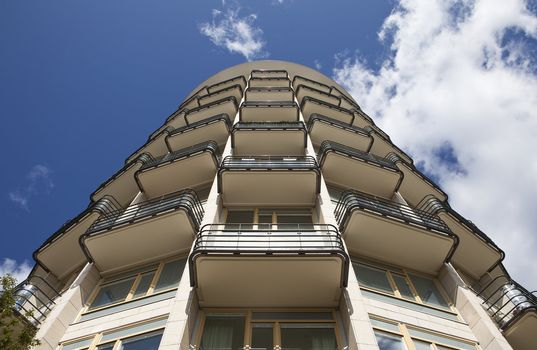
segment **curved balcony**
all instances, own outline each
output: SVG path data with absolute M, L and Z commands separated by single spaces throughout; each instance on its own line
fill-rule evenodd
M 179 109 L 188 108 L 193 108 L 199 106 L 198 103 L 198 97 L 208 94 L 207 86 L 202 86 L 204 87 L 199 88 L 196 92 L 192 94 L 187 98 L 180 104 Z
M 253 229 L 251 224 L 246 225 L 236 224 L 228 225 L 205 225 L 198 234 L 189 262 L 191 285 L 196 288 L 200 304 L 204 307 L 216 306 L 223 307 L 239 306 L 244 307 L 307 307 L 338 306 L 342 289 L 347 283 L 349 259 L 346 253 L 338 230 L 333 225 L 301 224 L 287 225 L 286 228 L 276 228 L 275 224 Z
M 314 157 L 308 156 L 227 156 L 223 161 L 218 173 L 218 190 L 222 197 L 224 206 L 260 206 L 271 207 L 292 206 L 311 207 L 315 205 L 317 196 L 320 191 L 320 172 Z
M 241 75 L 222 81 L 209 86 L 206 88 L 208 93 L 212 93 L 216 91 L 221 90 L 227 87 L 237 84 L 241 86 L 242 90 L 246 89 L 247 82 L 245 77 Z
M 297 89 L 299 85 L 303 85 L 308 86 L 326 93 L 330 93 L 331 89 L 331 87 L 325 84 L 319 82 L 299 75 L 295 75 L 292 81 L 292 85 L 295 90 Z
M 361 111 L 361 107 L 353 100 L 337 88 L 335 86 L 331 86 L 330 94 L 339 97 L 340 101 L 340 102 L 339 106 L 344 108 L 351 109 L 355 109 L 359 111 Z
M 299 110 L 297 105 L 295 102 L 287 101 L 247 101 L 242 103 L 239 114 L 239 118 L 240 122 L 299 122 Z
M 218 146 L 216 142 L 212 141 L 203 142 L 168 154 L 145 163 L 134 175 L 135 180 L 139 187 L 140 191 L 144 192 L 147 198 L 152 198 L 184 188 L 194 188 L 212 182 L 218 168 L 220 158 Z
M 150 154 L 154 157 L 157 157 L 166 154 L 168 151 L 165 140 L 168 135 L 174 130 L 172 126 L 166 126 L 151 138 L 147 142 L 141 146 L 128 157 L 125 162 L 127 164 L 133 160 L 141 154 L 146 153 Z
M 229 116 L 234 119 L 238 109 L 238 103 L 236 97 L 230 96 L 207 104 L 199 107 L 188 110 L 185 114 L 186 125 L 189 125 L 211 117 L 215 115 L 224 114 Z
M 401 184 L 399 191 L 401 194 L 410 205 L 416 206 L 426 197 L 430 195 L 434 196 L 442 201 L 446 201 L 448 197 L 446 193 L 441 190 L 435 183 L 422 173 L 413 165 L 409 164 L 402 159 L 396 153 L 391 153 L 386 156 L 386 158 L 393 162 L 404 175 L 404 179 Z
M 93 203 L 84 211 L 66 223 L 42 244 L 33 254 L 34 261 L 47 272 L 53 273 L 58 279 L 63 280 L 72 272 L 87 261 L 79 245 L 79 239 L 96 220 L 102 216 L 122 208 L 112 197 L 106 196 Z
M 220 149 L 223 149 L 230 133 L 232 122 L 227 114 L 220 114 L 208 118 L 174 130 L 168 134 L 165 140 L 169 152 L 173 152 L 205 141 L 211 140 L 215 141 Z
M 389 263 L 433 274 L 437 273 L 444 263 L 450 259 L 458 243 L 458 238 L 450 230 L 441 219 L 434 215 L 402 204 L 380 198 L 356 191 L 346 191 L 342 195 L 335 209 L 335 214 L 348 249 L 351 253 Z
M 389 137 L 385 137 L 383 132 L 377 127 L 373 125 L 369 125 L 362 128 L 373 138 L 373 142 L 372 146 L 370 150 L 371 153 L 381 157 L 386 157 L 391 153 L 395 154 L 409 164 L 413 164 L 413 160 L 403 151 L 398 147 L 392 143 Z
M 28 278 L 15 287 L 14 292 L 15 304 L 14 311 L 18 316 L 22 317 L 31 324 L 36 327 L 40 325 L 55 306 L 55 301 L 61 294 L 48 282 L 40 276 L 34 275 L 30 275 Z
M 313 145 L 319 148 L 323 141 L 329 140 L 332 141 L 337 140 L 337 142 L 346 146 L 368 153 L 372 146 L 374 138 L 365 130 L 339 121 L 319 114 L 311 114 L 308 124 L 308 129 Z
M 490 271 L 502 261 L 505 255 L 503 251 L 484 233 L 471 222 L 463 217 L 450 207 L 448 203 L 440 201 L 436 197 L 429 195 L 423 199 L 417 207 L 421 210 L 437 216 L 449 227 L 452 232 L 458 236 L 460 241 L 456 251 L 451 259 L 452 263 L 463 270 L 473 278 L 479 280 L 485 273 Z
M 186 121 L 184 117 L 186 113 L 187 109 L 180 109 L 170 115 L 165 121 L 164 124 L 152 133 L 150 135 L 148 138 L 148 142 L 149 141 L 154 138 L 158 135 L 165 129 L 169 127 L 172 128 L 169 130 L 174 130 L 175 128 L 179 128 L 185 126 L 186 126 Z
M 294 101 L 294 93 L 292 89 L 288 87 L 261 87 L 253 88 L 251 87 L 246 90 L 245 95 L 245 100 L 248 101 Z
M 135 197 L 139 190 L 134 175 L 142 166 L 153 158 L 150 154 L 144 153 L 129 163 L 124 166 L 107 180 L 98 187 L 97 190 L 92 193 L 90 197 L 91 201 L 95 202 L 106 196 L 110 196 L 116 199 L 116 200 L 122 207 L 128 205 Z
M 340 106 L 340 98 L 323 91 L 314 88 L 306 85 L 300 85 L 296 86 L 295 91 L 298 102 L 302 103 L 303 99 L 307 96 L 314 98 L 333 105 Z
M 308 123 L 311 115 L 316 114 L 320 114 L 347 124 L 351 126 L 354 120 L 354 115 L 351 111 L 333 104 L 327 103 L 323 101 L 309 96 L 305 96 L 301 102 L 301 109 L 305 122 Z
M 289 75 L 287 71 L 285 70 L 260 69 L 254 69 L 256 70 L 252 70 L 250 77 L 253 78 L 285 78 L 289 79 Z
M 134 204 L 123 210 L 116 210 L 102 216 L 94 222 L 85 234 L 81 236 L 79 242 L 88 260 L 95 263 L 101 272 L 118 270 L 132 265 L 155 260 L 183 252 L 188 251 L 203 217 L 203 208 L 195 192 L 187 189 L 160 197 Z
M 535 348 L 535 336 L 537 329 L 537 291 L 530 292 L 509 277 L 502 274 L 494 279 L 482 289 L 478 295 L 483 299 L 483 306 L 490 316 L 498 325 L 506 338 L 513 348 L 519 350 L 531 350 Z
M 305 126 L 302 122 L 269 122 L 249 123 L 239 122 L 233 126 L 231 141 L 234 155 L 272 155 L 276 156 L 293 155 L 304 155 L 307 142 L 307 134 Z
M 256 88 L 261 87 L 291 87 L 291 82 L 289 78 L 277 77 L 267 77 L 259 78 L 253 77 L 249 79 L 248 83 L 248 87 Z
M 398 189 L 403 179 L 403 175 L 395 165 L 389 160 L 331 141 L 324 141 L 321 145 L 317 157 L 325 179 L 327 183 L 342 188 L 350 188 L 387 198 L 391 198 Z
M 243 94 L 243 87 L 239 84 L 235 84 L 230 86 L 217 90 L 206 95 L 198 97 L 198 105 L 201 106 L 221 100 L 230 97 L 234 97 L 236 101 L 241 101 Z

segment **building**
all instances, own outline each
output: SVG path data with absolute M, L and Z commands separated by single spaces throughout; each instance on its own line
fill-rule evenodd
M 342 87 L 315 70 L 280 60 L 246 63 L 221 71 L 198 86 L 137 151 L 128 156 L 123 166 L 92 193 L 89 207 L 58 230 L 34 252 L 36 265 L 29 278 L 19 287 L 18 311 L 34 310 L 28 320 L 38 327 L 39 349 L 163 349 L 357 349 L 362 350 L 537 349 L 537 298 L 510 278 L 502 263 L 505 254 L 479 229 L 450 207 L 446 194 L 414 166 L 411 158 L 394 144 Z

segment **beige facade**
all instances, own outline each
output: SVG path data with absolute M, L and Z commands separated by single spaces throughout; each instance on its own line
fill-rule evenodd
M 484 233 L 450 207 L 446 193 L 417 169 L 409 156 L 396 146 L 341 86 L 315 70 L 289 62 L 261 61 L 242 64 L 220 72 L 200 84 L 113 176 L 96 189 L 88 209 L 62 227 L 33 254 L 37 263 L 28 280 L 19 287 L 18 311 L 34 310 L 30 320 L 38 329 L 39 349 L 132 349 L 312 349 L 406 350 L 484 349 L 536 349 L 537 298 L 511 279 L 501 263 L 505 254 Z

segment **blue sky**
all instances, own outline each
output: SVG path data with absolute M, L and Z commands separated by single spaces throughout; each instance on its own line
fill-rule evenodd
M 0 3 L 0 98 L 2 125 L 0 132 L 4 166 L 0 174 L 0 214 L 1 218 L 0 271 L 24 272 L 32 263 L 31 253 L 51 234 L 88 205 L 90 193 L 120 167 L 128 155 L 140 146 L 196 85 L 219 70 L 252 59 L 265 58 L 287 60 L 318 68 L 348 88 L 367 113 L 371 114 L 400 146 L 414 155 L 418 163 L 448 191 L 453 206 L 476 223 L 514 257 L 505 263 L 516 278 L 537 287 L 537 268 L 528 262 L 537 247 L 537 220 L 534 216 L 537 172 L 537 157 L 531 154 L 536 145 L 537 78 L 535 58 L 537 30 L 536 5 L 514 0 L 510 7 L 493 0 L 463 1 L 339 1 L 273 0 L 231 1 L 4 1 Z M 498 160 L 515 155 L 513 161 L 498 171 Z

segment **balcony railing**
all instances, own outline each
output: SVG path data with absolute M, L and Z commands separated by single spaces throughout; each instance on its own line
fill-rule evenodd
M 195 285 L 194 261 L 200 255 L 223 255 L 238 256 L 242 255 L 253 256 L 291 256 L 296 255 L 306 257 L 312 255 L 338 255 L 344 260 L 343 285 L 346 285 L 348 270 L 349 258 L 345 251 L 340 234 L 336 227 L 332 225 L 316 224 L 261 224 L 255 225 L 251 224 L 212 224 L 202 227 L 197 237 L 190 259 L 191 284 Z
M 291 171 L 296 170 L 312 170 L 319 171 L 317 163 L 314 157 L 310 156 L 232 156 L 226 156 L 222 162 L 220 169 L 223 170 L 233 170 L 237 169 L 246 170 L 287 170 Z
M 371 140 L 365 152 L 369 152 L 373 143 L 373 139 L 370 135 L 370 132 L 364 129 L 355 126 L 349 125 L 345 123 L 340 121 L 317 113 L 313 113 L 310 117 L 308 124 L 308 132 L 312 132 L 315 122 L 319 122 L 330 125 L 335 128 L 349 132 L 361 137 L 362 138 L 367 138 Z
M 14 311 L 21 316 L 26 318 L 33 326 L 39 326 L 46 317 L 55 306 L 55 299 L 60 296 L 59 292 L 43 278 L 36 275 L 34 275 L 29 277 L 15 288 L 15 304 Z
M 364 152 L 332 141 L 327 140 L 321 143 L 318 153 L 317 158 L 319 159 L 319 163 L 322 165 L 326 156 L 330 152 L 334 152 L 346 155 L 352 157 L 357 158 L 366 162 L 366 163 L 370 163 L 399 172 L 399 170 L 393 162 L 385 158 L 382 158 L 369 153 Z
M 501 329 L 505 330 L 516 323 L 526 312 L 531 311 L 537 312 L 537 291 L 530 292 L 508 276 L 504 275 L 499 275 L 482 288 L 478 294 L 483 300 L 482 304 L 491 317 L 493 318 Z
M 181 191 L 169 194 L 130 206 L 124 210 L 116 210 L 101 216 L 98 220 L 95 221 L 85 234 L 81 237 L 81 241 L 86 237 L 101 231 L 110 230 L 120 226 L 128 225 L 133 223 L 160 215 L 179 209 L 184 209 L 189 215 L 196 229 L 198 228 L 203 217 L 204 211 L 196 193 L 193 190 L 187 189 Z
M 219 152 L 218 145 L 213 141 L 207 141 L 179 150 L 151 160 L 147 162 L 141 167 L 139 171 L 142 171 L 153 167 L 157 167 L 166 163 L 171 163 L 179 159 L 189 157 L 202 152 L 209 151 L 214 155 L 217 160 L 219 159 Z
M 419 226 L 429 230 L 436 230 L 452 237 L 453 234 L 443 221 L 435 215 L 418 209 L 414 209 L 406 205 L 398 203 L 353 190 L 349 190 L 344 192 L 336 205 L 335 214 L 337 220 L 340 225 L 340 231 L 344 227 L 349 216 L 354 209 L 361 209 L 374 212 L 386 217 L 390 217 L 398 221 L 402 221 L 410 224 Z
M 256 69 L 252 71 L 250 76 L 253 78 L 265 78 L 274 77 L 285 78 L 289 78 L 289 74 L 286 70 L 282 70 L 262 69 Z

